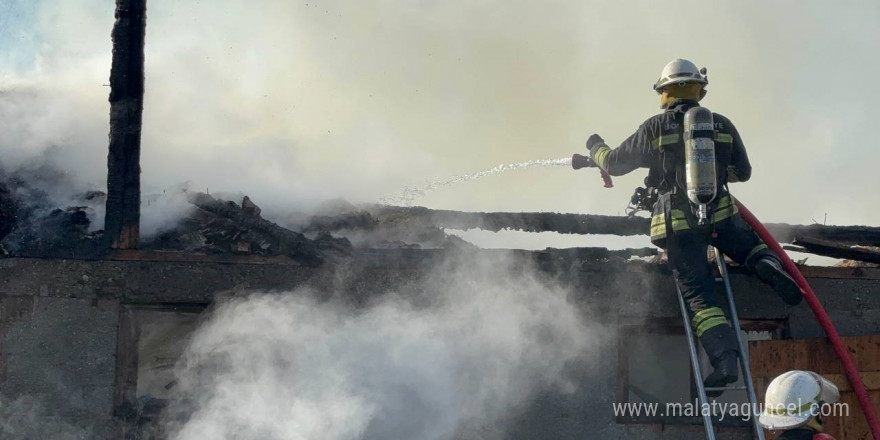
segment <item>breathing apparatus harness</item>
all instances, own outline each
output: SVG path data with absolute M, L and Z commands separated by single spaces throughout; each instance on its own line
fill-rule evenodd
M 653 212 L 654 206 L 657 202 L 661 193 L 676 192 L 681 188 L 686 188 L 689 204 L 700 226 L 708 225 L 711 211 L 718 192 L 717 183 L 714 139 L 716 135 L 712 112 L 704 107 L 692 107 L 685 112 L 683 126 L 685 183 L 680 182 L 682 173 L 676 171 L 676 182 L 672 184 L 666 180 L 668 167 L 667 160 L 670 155 L 666 148 L 661 148 L 660 170 L 656 165 L 650 168 L 648 176 L 644 180 L 645 186 L 636 188 L 626 209 L 626 213 L 630 217 L 641 211 Z M 674 162 L 671 167 L 678 167 Z

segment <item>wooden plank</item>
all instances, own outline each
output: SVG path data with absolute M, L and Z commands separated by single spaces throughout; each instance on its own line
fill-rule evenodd
M 873 438 L 869 428 L 862 414 L 862 410 L 857 397 L 852 391 L 841 395 L 841 402 L 847 404 L 849 409 L 849 416 L 828 417 L 826 423 L 834 422 L 839 428 L 838 434 L 830 430 L 827 432 L 840 440 L 870 440 Z M 880 395 L 871 396 L 873 401 L 876 402 Z
M 808 355 L 808 351 L 805 340 L 770 340 L 768 341 L 751 341 L 749 344 L 749 351 L 750 367 L 754 376 L 773 376 L 783 373 L 786 366 L 796 363 L 797 360 L 802 362 Z
M 860 372 L 860 377 L 868 391 L 880 391 L 880 371 L 867 371 L 865 372 Z M 854 391 L 845 374 L 823 374 L 824 377 L 834 383 L 842 393 L 845 392 Z
M 802 369 L 832 374 L 843 374 L 844 370 L 829 342 L 824 338 L 786 340 L 753 341 L 749 344 L 750 358 L 752 362 L 753 374 L 760 375 L 767 375 L 778 374 L 789 369 Z M 843 337 L 844 342 L 852 356 L 857 368 L 861 371 L 880 371 L 880 335 L 869 335 L 865 336 Z M 798 364 L 797 368 L 787 368 Z

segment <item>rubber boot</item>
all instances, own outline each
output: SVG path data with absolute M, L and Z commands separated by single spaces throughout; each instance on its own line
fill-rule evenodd
M 713 367 L 713 372 L 703 380 L 705 388 L 722 387 L 735 382 L 738 380 L 739 365 L 738 364 L 737 352 L 733 352 L 729 351 L 724 353 L 719 359 L 715 359 L 712 363 Z M 706 390 L 707 397 L 718 397 L 723 394 L 723 390 Z
M 705 387 L 723 387 L 738 380 L 739 368 L 737 343 L 731 327 L 727 324 L 723 324 L 711 328 L 705 331 L 700 338 L 701 343 L 714 370 L 703 381 Z M 710 391 L 706 391 L 708 397 L 719 397 L 724 390 Z
M 759 279 L 772 287 L 784 302 L 790 305 L 796 305 L 803 301 L 803 297 L 800 288 L 784 269 L 781 263 L 775 256 L 766 255 L 759 258 L 754 264 L 754 270 Z

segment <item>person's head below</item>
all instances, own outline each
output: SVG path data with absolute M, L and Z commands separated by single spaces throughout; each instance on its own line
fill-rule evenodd
M 822 414 L 827 412 L 825 405 L 834 403 L 839 400 L 839 390 L 834 384 L 816 373 L 809 371 L 793 370 L 782 374 L 774 379 L 767 388 L 764 408 L 758 420 L 761 426 L 770 430 L 810 429 L 817 432 L 823 432 L 823 423 Z
M 654 85 L 654 89 L 660 96 L 660 104 L 661 108 L 665 109 L 673 102 L 680 99 L 687 99 L 696 101 L 700 101 L 706 94 L 705 86 L 709 83 L 706 73 L 706 68 L 698 69 L 695 64 L 687 60 L 681 59 L 675 59 L 667 64 L 662 71 L 659 79 Z

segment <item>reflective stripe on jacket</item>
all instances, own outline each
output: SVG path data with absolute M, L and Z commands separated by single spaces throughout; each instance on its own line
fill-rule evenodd
M 677 232 L 694 228 L 696 221 L 696 217 L 692 212 L 686 202 L 680 204 L 677 208 L 674 199 L 670 208 L 665 210 L 666 205 L 659 203 L 655 206 L 654 212 L 652 216 L 650 234 L 652 242 L 667 237 L 667 212 L 670 217 L 669 222 L 672 231 Z M 738 209 L 735 204 L 733 196 L 727 193 L 722 196 L 716 198 L 717 204 L 714 209 L 710 214 L 710 223 L 713 224 L 729 218 L 738 213 Z

